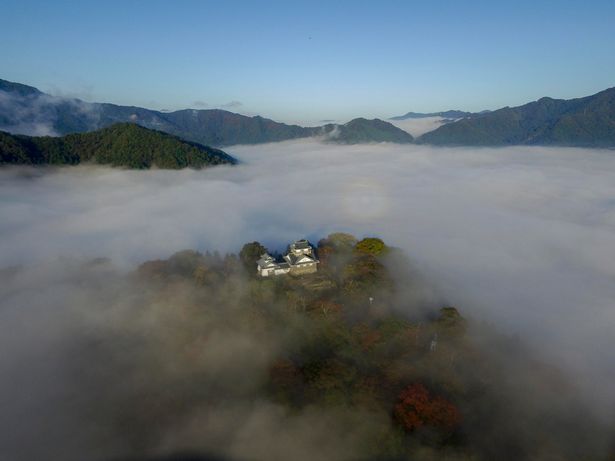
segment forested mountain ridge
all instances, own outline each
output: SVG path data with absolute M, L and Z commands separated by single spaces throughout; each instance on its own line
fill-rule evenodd
M 345 144 L 352 144 L 376 142 L 409 143 L 413 142 L 414 138 L 407 132 L 389 123 L 379 119 L 374 119 L 370 120 L 363 118 L 356 118 L 345 124 L 329 124 L 324 126 L 323 129 L 327 136 L 327 140 Z
M 518 107 L 507 107 L 491 112 L 477 115 L 444 125 L 423 135 L 418 139 L 419 143 L 442 145 L 478 145 L 493 146 L 516 145 L 574 146 L 581 147 L 615 147 L 615 88 L 611 88 L 590 96 L 570 100 L 556 99 L 545 97 Z
M 568 100 L 545 98 L 517 107 L 506 107 L 490 112 L 470 113 L 456 110 L 429 114 L 409 113 L 390 120 L 404 120 L 429 116 L 446 117 L 449 122 L 413 140 L 411 135 L 387 122 L 380 120 L 355 119 L 345 124 L 329 124 L 318 127 L 305 127 L 276 122 L 259 116 L 251 117 L 218 109 L 188 109 L 168 112 L 104 103 L 88 103 L 78 99 L 60 98 L 48 95 L 31 86 L 0 80 L 0 129 L 12 133 L 29 133 L 45 135 L 62 135 L 96 130 L 121 122 L 130 122 L 178 136 L 189 141 L 216 146 L 264 143 L 311 137 L 325 137 L 327 141 L 347 144 L 377 142 L 409 143 L 414 142 L 437 145 L 484 146 L 529 145 L 593 147 L 615 147 L 615 87 L 590 96 Z
M 318 127 L 305 127 L 277 122 L 260 116 L 251 117 L 219 109 L 188 109 L 165 112 L 130 106 L 123 106 L 106 103 L 89 103 L 76 99 L 57 98 L 41 92 L 35 88 L 0 79 L 0 130 L 14 133 L 19 132 L 62 135 L 97 130 L 117 123 L 130 122 L 178 136 L 187 140 L 207 145 L 221 146 L 264 143 L 311 137 L 327 137 L 328 141 L 351 144 L 361 142 L 412 142 L 412 136 L 387 122 L 380 120 L 355 119 L 345 124 L 329 124 Z
M 120 123 L 100 130 L 86 133 L 72 134 L 61 137 L 33 137 L 21 135 L 14 135 L 0 131 L 0 164 L 41 165 L 72 165 L 87 162 L 140 169 L 154 167 L 166 169 L 176 169 L 188 167 L 197 168 L 221 164 L 235 164 L 236 160 L 221 150 L 185 141 L 177 137 L 158 131 L 148 129 L 132 123 Z
M 295 125 L 289 125 L 258 116 L 251 117 L 219 109 L 187 109 L 170 112 L 161 112 L 135 107 L 119 106 L 105 103 L 95 105 L 94 110 L 98 115 L 97 126 L 106 126 L 112 123 L 130 121 L 146 127 L 166 132 L 194 142 L 221 147 L 230 145 L 243 144 L 254 144 L 281 141 L 312 136 L 318 130 L 313 128 L 306 128 Z
M 206 145 L 223 146 L 234 144 L 252 144 L 285 140 L 312 136 L 320 132 L 320 128 L 307 128 L 296 125 L 289 125 L 258 116 L 251 117 L 219 109 L 189 109 L 167 112 L 153 110 L 131 106 L 124 106 L 106 103 L 91 103 L 76 99 L 55 97 L 41 92 L 36 88 L 0 79 L 0 130 L 14 133 L 19 132 L 61 135 L 97 130 L 121 122 L 133 122 L 150 129 L 154 129 L 178 136 L 184 139 Z
M 0 90 L 9 93 L 14 93 L 18 94 L 22 96 L 39 95 L 43 94 L 41 91 L 34 87 L 14 82 L 7 81 L 0 78 Z

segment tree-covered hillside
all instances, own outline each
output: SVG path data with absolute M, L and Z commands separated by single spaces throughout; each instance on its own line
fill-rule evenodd
M 14 93 L 23 96 L 39 95 L 42 94 L 37 88 L 31 86 L 25 85 L 18 83 L 0 79 L 0 90 L 9 93 Z
M 129 123 L 115 125 L 98 131 L 80 134 L 73 134 L 62 137 L 31 137 L 0 132 L 0 164 L 43 165 L 73 165 L 85 162 L 140 169 L 154 167 L 169 169 L 176 169 L 188 167 L 200 168 L 212 165 L 237 163 L 235 159 L 220 150 L 181 140 L 177 137 Z
M 396 127 L 390 123 L 377 119 L 370 120 L 363 118 L 356 118 L 347 123 L 342 125 L 336 124 L 328 124 L 323 127 L 323 131 L 327 136 L 327 140 L 331 142 L 338 142 L 344 144 L 354 144 L 376 142 L 407 143 L 413 142 L 413 137 L 405 131 Z
M 500 334 L 482 318 L 471 318 L 469 306 L 455 307 L 419 272 L 406 255 L 376 237 L 358 239 L 347 233 L 333 233 L 317 242 L 318 272 L 306 275 L 257 276 L 255 260 L 268 249 L 258 242 L 247 243 L 235 253 L 181 251 L 165 259 L 146 261 L 131 272 L 102 257 L 89 261 L 65 258 L 31 266 L 0 268 L 3 318 L 15 331 L 5 328 L 2 340 L 17 358 L 0 362 L 4 377 L 3 422 L 10 431 L 4 434 L 3 459 L 116 460 L 210 460 L 231 461 L 260 460 L 324 461 L 355 460 L 459 461 L 612 460 L 615 426 L 602 409 L 600 396 L 579 395 L 568 375 L 552 364 L 544 362 L 518 338 Z M 281 240 L 276 248 L 283 251 L 286 242 Z
M 592 147 L 615 147 L 615 88 L 611 88 L 591 96 L 569 100 L 561 100 L 546 98 L 517 107 L 507 107 L 491 112 L 477 115 L 444 125 L 420 137 L 418 142 L 439 145 L 546 145 Z
M 124 379 L 144 384 L 114 396 L 109 402 L 103 393 L 98 405 L 119 409 L 117 427 L 131 427 L 137 442 L 148 447 L 166 432 L 165 422 L 172 425 L 191 417 L 196 408 L 216 414 L 218 402 L 235 409 L 231 432 L 246 433 L 252 417 L 265 441 L 256 452 L 234 451 L 251 459 L 271 459 L 288 443 L 305 451 L 311 459 L 505 460 L 564 459 L 607 460 L 604 442 L 605 427 L 586 412 L 563 374 L 537 360 L 518 342 L 466 320 L 459 310 L 424 294 L 425 282 L 415 274 L 404 256 L 377 238 L 357 239 L 350 234 L 331 234 L 318 242 L 319 271 L 312 275 L 258 278 L 255 261 L 265 249 L 259 242 L 246 244 L 238 256 L 182 251 L 168 259 L 145 262 L 136 272 L 140 284 L 157 286 L 156 309 L 168 304 L 161 332 L 149 326 L 144 345 L 134 353 L 141 362 L 134 369 L 126 362 Z M 97 361 L 105 362 L 104 354 L 129 354 L 126 348 L 138 346 L 140 340 L 119 335 Z M 190 430 L 204 441 L 208 439 L 208 419 L 195 420 Z M 147 351 L 149 342 L 157 350 L 169 341 L 172 348 L 163 354 L 173 365 L 163 366 L 163 358 Z M 156 380 L 145 379 L 138 368 L 149 364 L 157 369 Z M 263 405 L 276 409 L 263 420 L 258 415 Z M 152 313 L 140 312 L 151 326 Z M 164 421 L 153 427 L 148 421 Z

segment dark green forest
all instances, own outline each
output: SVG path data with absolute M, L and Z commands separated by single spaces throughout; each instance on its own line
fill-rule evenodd
M 414 139 L 412 135 L 388 122 L 377 119 L 370 120 L 363 118 L 356 118 L 345 124 L 329 124 L 322 127 L 323 131 L 330 135 L 329 141 L 345 144 L 354 144 L 376 142 L 407 143 L 412 143 Z
M 615 88 L 611 88 L 590 96 L 568 100 L 545 98 L 517 107 L 506 107 L 492 112 L 475 114 L 455 122 L 446 124 L 431 132 L 426 133 L 419 138 L 419 142 L 428 144 L 461 146 L 465 145 L 478 146 L 531 145 L 594 147 L 615 147 Z
M 86 133 L 72 134 L 61 137 L 31 137 L 0 132 L 0 164 L 37 165 L 74 165 L 84 163 L 106 164 L 116 167 L 123 167 L 137 169 L 144 169 L 155 167 L 164 169 L 199 168 L 215 165 L 236 163 L 235 159 L 221 150 L 185 141 L 177 137 L 162 132 L 149 129 L 130 123 L 120 123 L 97 131 Z

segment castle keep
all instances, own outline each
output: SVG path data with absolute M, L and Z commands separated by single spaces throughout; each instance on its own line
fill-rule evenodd
M 265 252 L 257 262 L 257 272 L 260 276 L 264 277 L 288 274 L 300 275 L 317 272 L 317 265 L 319 262 L 316 258 L 312 247 L 307 240 L 303 239 L 290 244 L 289 252 L 283 256 L 283 261 L 278 262 L 273 257 Z

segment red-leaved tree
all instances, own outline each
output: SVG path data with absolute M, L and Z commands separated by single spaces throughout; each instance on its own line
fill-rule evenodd
M 394 416 L 396 420 L 406 431 L 411 432 L 423 426 L 429 426 L 450 431 L 460 424 L 461 418 L 459 411 L 451 402 L 440 396 L 432 396 L 430 392 L 420 383 L 415 383 L 405 388 L 399 395 L 399 400 L 394 409 Z

